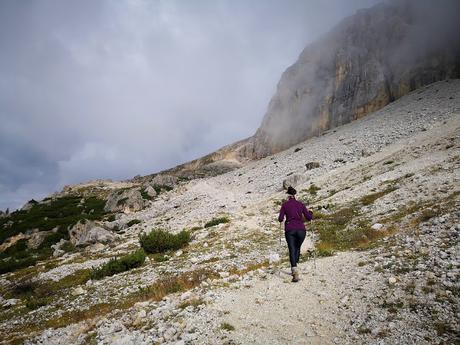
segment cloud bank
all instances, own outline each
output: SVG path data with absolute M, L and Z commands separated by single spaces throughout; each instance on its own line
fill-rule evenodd
M 375 4 L 377 0 L 245 1 L 116 1 L 6 0 L 0 2 L 0 159 L 0 209 L 18 207 L 31 198 L 39 199 L 67 184 L 98 178 L 124 179 L 139 174 L 147 174 L 171 167 L 213 151 L 220 147 L 253 134 L 259 125 L 282 72 L 295 61 L 304 46 L 328 30 L 345 16 L 353 14 L 357 9 Z

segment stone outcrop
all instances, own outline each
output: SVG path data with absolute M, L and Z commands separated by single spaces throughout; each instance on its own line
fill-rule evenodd
M 21 209 L 23 211 L 28 211 L 35 205 L 39 203 L 36 200 L 32 199 L 30 200 L 25 204 L 23 206 Z
M 303 175 L 299 174 L 295 174 L 291 175 L 284 180 L 283 181 L 283 188 L 287 190 L 290 187 L 294 187 L 294 188 L 298 185 L 304 182 L 305 179 Z
M 152 180 L 151 184 L 155 186 L 165 186 L 171 188 L 172 188 L 177 184 L 178 180 L 179 179 L 175 176 L 163 174 L 158 174 L 160 175 L 156 175 Z
M 451 0 L 441 2 L 435 6 L 430 6 L 428 1 L 405 0 L 382 3 L 371 8 L 359 11 L 354 15 L 345 19 L 334 29 L 316 42 L 306 47 L 296 62 L 284 72 L 278 85 L 276 93 L 270 101 L 267 112 L 260 127 L 253 138 L 247 144 L 244 152 L 251 158 L 260 158 L 285 149 L 333 127 L 337 127 L 375 111 L 415 89 L 443 79 L 460 77 L 460 22 L 457 17 L 460 12 L 460 2 Z
M 143 198 L 140 190 L 136 188 L 137 189 L 118 190 L 111 192 L 108 197 L 104 209 L 107 212 L 119 212 L 121 211 L 126 213 L 135 212 L 143 209 L 149 202 Z
M 95 223 L 91 221 L 86 221 L 82 222 L 79 222 L 76 224 L 69 230 L 70 240 L 71 243 L 76 246 L 83 246 L 91 244 L 100 243 L 107 243 L 111 242 L 115 239 L 115 235 L 111 232 L 99 226 Z

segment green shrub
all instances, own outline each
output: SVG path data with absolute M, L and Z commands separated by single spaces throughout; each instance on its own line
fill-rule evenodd
M 153 200 L 153 197 L 152 197 L 146 192 L 145 188 L 142 188 L 140 191 L 142 198 L 146 200 Z
M 148 234 L 142 234 L 139 238 L 140 244 L 143 249 L 148 253 L 160 253 L 164 252 L 168 250 L 176 250 L 182 248 L 190 242 L 191 237 L 189 232 L 183 229 L 179 234 L 175 235 L 163 230 L 159 229 L 155 229 Z
M 226 217 L 221 217 L 219 218 L 215 218 L 206 223 L 204 227 L 206 228 L 210 227 L 223 223 L 228 223 L 231 221 Z
M 324 257 L 333 256 L 334 254 L 334 250 L 326 247 L 318 246 L 318 247 L 316 250 L 316 256 L 319 257 Z
M 24 257 L 23 253 L 26 253 L 27 247 L 27 240 L 25 239 L 20 239 L 14 244 L 7 248 L 1 253 L 0 254 L 0 258 L 5 258 L 10 257 L 17 258 Z
M 316 184 L 311 184 L 308 190 L 308 191 L 311 195 L 316 196 L 318 191 L 321 189 L 321 188 L 315 185 Z
M 48 234 L 40 245 L 38 249 L 43 249 L 48 248 L 57 243 L 62 239 L 67 240 L 69 239 L 69 235 L 67 230 L 65 228 L 61 227 L 60 227 L 58 231 L 55 233 Z
M 154 185 L 153 187 L 157 194 L 159 194 L 163 192 L 164 191 L 170 191 L 174 188 L 169 186 L 163 185 Z
M 65 243 L 61 245 L 60 249 L 64 251 L 65 252 L 71 252 L 75 251 L 76 248 L 75 247 L 71 242 L 68 241 L 66 242 Z
M 127 223 L 128 228 L 129 227 L 131 227 L 133 225 L 141 223 L 142 221 L 138 219 L 134 219 L 130 221 Z
M 26 298 L 26 302 L 25 304 L 28 309 L 33 310 L 49 304 L 50 304 L 51 300 L 51 298 L 49 297 L 38 297 L 30 296 Z
M 111 216 L 110 214 L 107 218 L 107 221 L 112 222 L 116 220 L 116 217 L 113 213 Z
M 155 254 L 153 257 L 153 260 L 156 262 L 164 262 L 169 260 L 169 257 L 164 255 L 159 254 Z
M 235 329 L 236 328 L 232 325 L 226 322 L 223 323 L 222 322 L 220 328 L 223 330 L 230 331 L 234 331 Z
M 22 259 L 18 259 L 10 258 L 12 259 L 6 261 L 4 260 L 0 260 L 0 274 L 6 273 L 8 272 L 12 272 L 19 269 L 35 265 L 38 260 L 37 258 L 31 257 L 27 257 Z
M 97 268 L 95 268 L 90 272 L 91 279 L 102 279 L 103 277 L 110 276 L 123 272 L 127 271 L 134 268 L 139 267 L 145 262 L 146 255 L 143 249 L 141 249 L 134 252 L 124 256 L 120 258 L 113 258 L 108 262 Z
M 39 229 L 39 231 L 46 231 L 58 227 L 65 230 L 70 226 L 85 218 L 93 220 L 102 219 L 106 213 L 104 212 L 105 201 L 96 197 L 86 197 L 82 203 L 83 197 L 71 195 L 55 199 L 51 199 L 49 203 L 42 203 L 34 204 L 29 211 L 18 210 L 12 213 L 7 217 L 0 219 L 0 243 L 2 243 L 8 238 L 31 229 Z M 13 224 L 7 227 L 8 221 Z

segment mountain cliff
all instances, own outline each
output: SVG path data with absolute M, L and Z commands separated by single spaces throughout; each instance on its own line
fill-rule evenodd
M 408 0 L 382 3 L 368 9 L 362 10 L 344 20 L 330 32 L 314 43 L 306 47 L 296 62 L 283 73 L 275 94 L 269 103 L 267 112 L 260 127 L 245 147 L 245 154 L 252 158 L 260 158 L 285 149 L 331 128 L 339 126 L 366 115 L 379 109 L 413 90 L 425 85 L 448 78 L 458 78 L 460 74 L 460 42 L 458 34 L 460 27 L 457 16 L 460 11 L 460 1 L 440 1 L 437 9 L 428 11 L 428 2 Z

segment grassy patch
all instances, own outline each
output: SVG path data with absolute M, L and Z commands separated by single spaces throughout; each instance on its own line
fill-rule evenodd
M 361 203 L 366 206 L 369 205 L 373 204 L 375 201 L 376 200 L 396 190 L 397 188 L 393 186 L 390 187 L 382 191 L 373 193 L 365 196 L 360 199 Z
M 127 271 L 134 268 L 140 267 L 145 261 L 146 255 L 143 249 L 141 249 L 134 252 L 121 257 L 112 259 L 108 262 L 99 267 L 92 270 L 90 275 L 92 279 L 101 279 L 107 276 L 111 276 L 119 273 Z
M 36 298 L 32 296 L 31 296 L 26 299 L 26 303 L 25 304 L 28 309 L 32 310 L 37 309 L 43 306 L 50 304 L 52 300 L 51 297 L 42 297 Z
M 160 253 L 165 252 L 169 250 L 176 250 L 181 248 L 187 245 L 191 241 L 191 236 L 189 232 L 185 230 L 183 230 L 179 233 L 175 235 L 163 230 L 159 229 L 154 229 L 148 234 L 144 234 L 140 235 L 139 239 L 141 247 L 148 253 Z
M 61 291 L 70 288 L 72 288 L 85 283 L 90 279 L 90 269 L 82 269 L 84 270 L 79 270 L 70 275 L 66 276 L 58 281 L 53 281 L 37 282 L 29 280 L 23 280 L 16 283 L 12 289 L 5 294 L 5 297 L 10 298 L 17 298 L 36 303 L 32 301 L 46 300 L 48 303 L 52 297 L 55 296 Z M 38 305 L 41 302 L 37 302 Z
M 312 227 L 319 235 L 319 240 L 316 247 L 319 255 L 330 256 L 335 250 L 362 249 L 369 248 L 376 240 L 387 235 L 386 231 L 376 231 L 371 228 L 368 220 L 360 218 L 359 212 L 353 207 L 347 207 L 330 214 L 321 214 L 315 218 Z
M 214 226 L 220 224 L 225 223 L 229 223 L 230 221 L 228 217 L 220 217 L 218 218 L 214 218 L 206 223 L 204 226 L 206 228 Z
M 235 329 L 236 328 L 232 325 L 226 322 L 222 322 L 224 323 L 221 323 L 220 327 L 222 330 L 229 331 L 234 331 Z
M 425 208 L 417 218 L 417 221 L 420 222 L 425 222 L 435 217 L 440 216 L 441 213 L 439 209 L 431 208 L 427 208 L 426 210 Z
M 190 306 L 197 307 L 200 305 L 205 304 L 204 300 L 200 298 L 195 298 L 181 303 L 179 306 L 180 309 L 184 309 Z
M 316 196 L 318 191 L 321 189 L 321 188 L 315 185 L 316 184 L 311 184 L 309 188 L 307 190 L 311 195 Z
M 321 243 L 317 246 L 316 251 L 316 256 L 319 257 L 326 257 L 333 256 L 335 251 L 324 243 Z
M 164 262 L 169 260 L 169 257 L 165 255 L 159 254 L 154 254 L 152 257 L 155 262 Z

